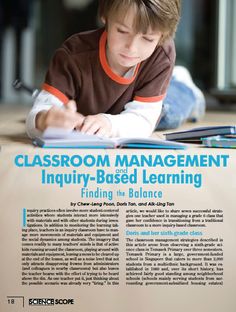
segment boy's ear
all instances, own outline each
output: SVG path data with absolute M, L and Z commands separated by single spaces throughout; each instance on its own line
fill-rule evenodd
M 106 24 L 106 19 L 102 16 L 101 15 L 101 20 L 104 25 Z

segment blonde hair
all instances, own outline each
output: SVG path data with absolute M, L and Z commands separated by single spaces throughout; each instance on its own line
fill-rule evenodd
M 181 0 L 100 0 L 99 9 L 99 16 L 107 21 L 109 19 L 120 18 L 124 19 L 126 13 L 130 8 L 134 8 L 135 10 L 134 30 L 138 33 L 146 33 L 150 28 L 155 31 L 160 31 L 163 35 L 162 40 L 162 44 L 167 38 L 174 37 L 180 17 L 181 5 Z

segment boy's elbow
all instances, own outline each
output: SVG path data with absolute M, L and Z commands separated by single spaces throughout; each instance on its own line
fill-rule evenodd
M 26 134 L 27 134 L 29 138 L 33 139 L 38 136 L 39 136 L 41 132 L 36 128 L 35 121 L 37 113 L 32 110 L 31 110 L 26 119 Z

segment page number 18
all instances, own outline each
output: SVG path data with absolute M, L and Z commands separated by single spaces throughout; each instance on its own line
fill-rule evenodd
M 8 299 L 8 304 L 12 304 L 11 305 L 15 304 L 15 299 L 11 298 L 12 299 Z

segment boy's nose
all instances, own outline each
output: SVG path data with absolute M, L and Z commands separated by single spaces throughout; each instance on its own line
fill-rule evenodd
M 135 53 L 137 48 L 137 42 L 136 38 L 134 38 L 127 40 L 125 43 L 125 48 L 131 53 Z

